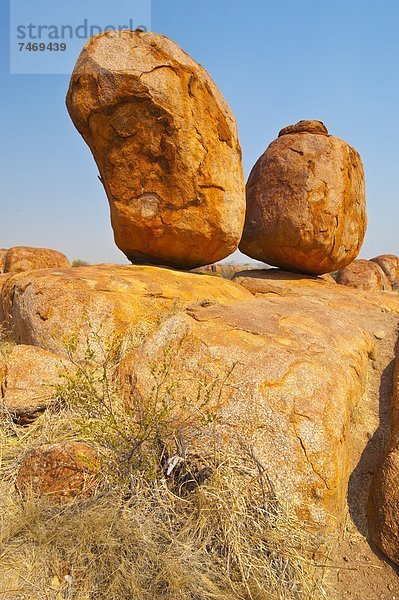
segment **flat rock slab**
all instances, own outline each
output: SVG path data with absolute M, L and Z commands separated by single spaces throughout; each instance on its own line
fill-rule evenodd
M 1 295 L 3 321 L 17 343 L 36 345 L 50 351 L 65 353 L 64 342 L 75 335 L 80 341 L 82 352 L 88 335 L 94 332 L 104 338 L 134 326 L 150 327 L 166 314 L 175 312 L 193 303 L 231 303 L 251 297 L 251 293 L 238 285 L 215 277 L 146 266 L 101 266 L 35 271 L 20 274 L 4 280 Z

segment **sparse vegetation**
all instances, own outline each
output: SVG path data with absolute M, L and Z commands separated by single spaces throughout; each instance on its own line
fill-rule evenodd
M 85 261 L 81 259 L 75 259 L 72 263 L 72 267 L 78 267 L 87 266 L 91 263 Z
M 5 361 L 11 352 L 14 344 L 4 326 L 0 323 L 0 364 Z
M 234 446 L 221 443 L 218 434 L 219 418 L 214 409 L 230 375 L 221 381 L 199 382 L 195 405 L 187 398 L 176 397 L 170 366 L 174 353 L 166 353 L 162 364 L 152 369 L 153 383 L 151 393 L 143 398 L 135 380 L 123 388 L 114 372 L 123 354 L 124 343 L 121 339 L 108 344 L 99 361 L 96 335 L 88 341 L 85 361 L 76 359 L 73 339 L 68 346 L 68 354 L 76 369 L 65 373 L 64 382 L 56 390 L 59 401 L 28 428 L 17 426 L 4 414 L 1 432 L 0 549 L 0 595 L 9 599 L 138 600 L 155 599 L 186 600 L 255 600 L 323 597 L 322 572 L 305 554 L 312 536 L 276 497 L 264 466 L 259 462 L 252 448 L 241 442 Z M 79 498 L 61 506 L 53 506 L 34 498 L 23 502 L 13 489 L 13 482 L 22 456 L 28 449 L 40 444 L 76 439 L 87 440 L 101 456 L 101 482 L 93 498 Z

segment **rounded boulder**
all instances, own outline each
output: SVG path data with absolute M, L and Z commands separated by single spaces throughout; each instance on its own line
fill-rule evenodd
M 96 479 L 99 469 L 98 459 L 94 450 L 83 442 L 67 442 L 54 444 L 45 444 L 31 450 L 26 454 L 19 468 L 16 480 L 16 488 L 24 499 L 34 496 L 46 497 L 52 504 L 59 504 L 80 495 L 87 496 L 93 493 Z
M 244 230 L 240 246 L 241 251 L 252 258 L 283 269 L 314 275 L 319 275 L 340 269 L 354 260 L 359 252 L 365 235 L 367 219 L 366 214 L 365 185 L 362 161 L 357 151 L 341 139 L 329 135 L 325 125 L 318 121 L 302 121 L 281 130 L 278 138 L 271 143 L 252 169 L 246 188 L 247 208 Z
M 393 289 L 387 277 L 381 267 L 375 262 L 359 259 L 361 260 L 356 260 L 338 272 L 336 278 L 337 283 L 343 285 L 357 289 L 377 291 L 387 291 Z
M 389 254 L 385 254 L 372 258 L 371 261 L 379 265 L 384 272 L 392 286 L 397 286 L 399 283 L 399 256 Z
M 73 72 L 67 97 L 67 106 L 73 122 L 91 149 L 110 204 L 111 220 L 116 244 L 132 263 L 152 263 L 187 269 L 199 267 L 222 259 L 236 250 L 241 236 L 245 213 L 245 189 L 240 146 L 235 119 L 228 105 L 208 73 L 176 44 L 163 35 L 138 31 L 108 31 L 92 38 L 85 44 Z

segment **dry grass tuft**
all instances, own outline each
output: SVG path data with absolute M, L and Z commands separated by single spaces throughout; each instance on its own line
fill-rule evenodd
M 5 361 L 6 361 L 11 352 L 15 344 L 14 344 L 6 330 L 2 324 L 0 324 L 0 366 Z
M 234 451 L 218 444 L 217 418 L 198 419 L 198 405 L 191 415 L 187 403 L 173 399 L 173 386 L 168 380 L 167 365 L 154 373 L 154 392 L 152 398 L 135 397 L 129 410 L 123 401 L 112 373 L 110 356 L 115 356 L 115 346 L 105 352 L 102 364 L 95 364 L 89 350 L 86 362 L 76 361 L 77 370 L 67 375 L 63 386 L 57 389 L 59 402 L 28 428 L 16 425 L 4 415 L 1 431 L 0 496 L 0 596 L 12 600 L 148 600 L 219 600 L 314 599 L 323 597 L 323 572 L 305 556 L 312 536 L 275 496 L 272 485 L 252 449 L 238 442 Z M 75 500 L 62 506 L 53 506 L 34 498 L 24 501 L 16 494 L 13 485 L 19 462 L 26 451 L 39 444 L 83 438 L 94 446 L 102 458 L 102 482 L 94 497 Z M 200 402 L 202 417 L 212 403 L 212 393 L 221 393 L 217 385 Z M 212 451 L 206 452 L 195 446 L 195 440 L 212 439 Z

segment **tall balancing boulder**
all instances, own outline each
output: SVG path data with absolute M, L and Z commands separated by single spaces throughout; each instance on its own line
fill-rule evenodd
M 357 151 L 340 139 L 329 135 L 325 125 L 318 121 L 301 121 L 281 130 L 277 139 L 273 141 L 256 163 L 250 175 L 247 185 L 247 210 L 243 236 L 240 245 L 240 250 L 250 257 L 287 270 L 318 275 L 338 270 L 353 261 L 359 253 L 366 230 L 366 209 L 364 176 L 362 162 Z
M 170 39 L 158 34 L 127 30 L 122 32 L 110 31 L 94 36 L 85 44 L 72 75 L 66 104 L 73 122 L 89 146 L 97 163 L 110 205 L 111 218 L 116 244 L 132 262 L 162 264 L 182 268 L 194 268 L 220 260 L 236 250 L 241 236 L 245 213 L 245 188 L 240 148 L 235 120 L 229 107 L 207 72 Z

